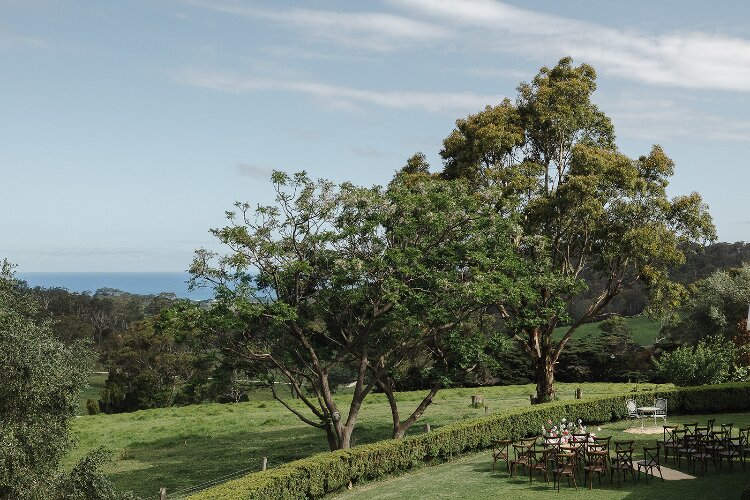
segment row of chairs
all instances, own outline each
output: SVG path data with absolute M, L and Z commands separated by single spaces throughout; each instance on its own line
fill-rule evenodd
M 553 484 L 559 491 L 562 478 L 566 478 L 569 486 L 572 482 L 576 489 L 582 472 L 585 484 L 591 489 L 593 485 L 593 478 L 596 474 L 601 485 L 602 475 L 612 483 L 614 476 L 617 475 L 618 487 L 628 474 L 635 482 L 637 470 L 639 479 L 642 470 L 648 475 L 656 469 L 661 474 L 659 463 L 659 448 L 644 448 L 644 460 L 633 463 L 635 441 L 622 441 L 614 442 L 614 449 L 610 451 L 611 437 L 593 437 L 587 434 L 575 434 L 566 442 L 559 438 L 546 438 L 536 437 L 523 439 L 515 443 L 510 440 L 498 440 L 493 443 L 493 472 L 499 459 L 505 462 L 508 472 L 516 478 L 520 469 L 524 469 L 532 483 L 534 473 L 544 474 L 545 481 L 549 483 L 549 472 L 553 474 Z
M 740 428 L 735 435 L 733 423 L 724 423 L 717 427 L 714 419 L 710 419 L 705 426 L 701 426 L 696 422 L 681 425 L 663 426 L 663 438 L 660 443 L 664 451 L 664 460 L 668 460 L 670 456 L 679 468 L 684 458 L 695 472 L 696 464 L 700 463 L 702 472 L 707 472 L 709 461 L 717 472 L 721 470 L 723 462 L 727 461 L 731 470 L 735 460 L 741 461 L 744 470 L 746 466 L 746 457 L 750 455 L 750 427 Z

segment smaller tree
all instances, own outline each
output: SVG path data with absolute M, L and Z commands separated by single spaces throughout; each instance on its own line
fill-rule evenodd
M 127 412 L 142 409 L 171 406 L 177 397 L 180 389 L 196 372 L 194 364 L 195 356 L 188 347 L 176 343 L 173 331 L 160 327 L 150 318 L 134 324 L 123 332 L 116 334 L 108 341 L 102 360 L 108 369 L 109 375 L 100 402 L 100 409 L 107 413 Z
M 676 313 L 675 318 L 663 328 L 673 342 L 694 344 L 705 336 L 721 335 L 729 339 L 739 334 L 738 325 L 746 317 L 750 300 L 750 264 L 745 264 L 738 268 L 716 271 L 704 279 L 689 286 L 689 299 Z
M 663 354 L 659 360 L 655 362 L 658 372 L 662 378 L 679 386 L 695 386 L 709 384 L 716 384 L 734 380 L 739 381 L 748 380 L 748 371 L 746 367 L 738 366 L 738 351 L 734 344 L 721 336 L 711 336 L 700 340 L 696 346 L 683 346 L 670 353 Z

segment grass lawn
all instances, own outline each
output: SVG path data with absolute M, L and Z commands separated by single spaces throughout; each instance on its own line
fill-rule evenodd
M 327 450 L 324 433 L 304 424 L 265 393 L 257 393 L 248 403 L 195 405 L 185 407 L 139 411 L 129 414 L 82 416 L 74 420 L 72 432 L 78 443 L 66 461 L 68 466 L 92 449 L 103 445 L 114 452 L 114 460 L 108 471 L 118 489 L 134 491 L 144 496 L 154 496 L 162 485 L 172 492 L 216 479 L 241 470 L 257 470 L 262 456 L 268 457 L 270 467 Z M 530 404 L 528 395 L 534 392 L 534 385 L 517 386 L 448 389 L 438 392 L 436 399 L 410 433 L 422 432 L 422 423 L 429 421 L 433 429 L 455 421 L 475 418 L 485 414 L 485 408 L 470 408 L 471 394 L 482 394 L 485 398 L 488 414 Z M 355 445 L 390 438 L 391 418 L 386 400 L 382 394 L 372 394 L 365 400 L 354 435 Z M 581 387 L 585 397 L 626 391 L 636 387 L 640 390 L 649 390 L 653 385 L 601 383 L 591 384 L 559 384 L 557 388 L 560 399 L 573 399 L 575 388 Z M 419 391 L 399 393 L 398 400 L 404 403 L 403 412 L 412 411 L 425 393 Z M 347 399 L 347 394 L 339 394 L 338 398 L 343 404 Z
M 638 344 L 642 346 L 650 346 L 654 344 L 656 336 L 662 326 L 658 321 L 654 321 L 645 316 L 624 317 L 632 333 L 633 340 Z M 600 322 L 588 323 L 583 325 L 576 330 L 573 335 L 574 340 L 597 334 L 601 332 L 598 327 Z M 555 337 L 560 340 L 567 330 L 567 327 L 558 327 L 555 331 Z
M 365 484 L 335 496 L 336 500 L 375 500 L 398 499 L 445 498 L 479 499 L 484 498 L 510 498 L 514 500 L 550 498 L 603 499 L 739 499 L 742 490 L 750 484 L 750 465 L 745 472 L 739 464 L 735 464 L 731 474 L 726 463 L 718 475 L 709 463 L 709 472 L 703 476 L 698 469 L 697 479 L 669 481 L 651 478 L 646 482 L 643 473 L 639 482 L 626 481 L 618 488 L 616 478 L 611 485 L 604 480 L 600 486 L 595 476 L 593 491 L 579 485 L 578 490 L 567 486 L 567 482 L 563 480 L 560 493 L 552 488 L 552 481 L 546 484 L 542 475 L 536 474 L 531 484 L 527 476 L 512 479 L 506 471 L 504 463 L 499 462 L 496 473 L 491 472 L 492 459 L 489 450 L 469 455 L 447 463 L 423 467 L 397 477 Z M 639 435 L 622 432 L 631 425 L 628 421 L 605 424 L 597 436 L 612 436 L 613 440 L 636 440 L 636 453 L 633 458 L 642 459 L 644 445 L 653 446 L 657 438 L 661 440 L 661 435 Z M 716 423 L 733 422 L 736 428 L 750 425 L 750 414 L 716 414 Z M 705 425 L 708 415 L 674 417 L 669 419 L 670 424 L 699 421 Z M 683 460 L 682 472 L 691 473 Z M 677 468 L 670 460 L 665 466 L 672 468 Z

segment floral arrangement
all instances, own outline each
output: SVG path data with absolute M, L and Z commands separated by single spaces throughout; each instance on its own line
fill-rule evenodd
M 573 439 L 573 434 L 584 434 L 588 432 L 587 428 L 583 423 L 581 419 L 578 419 L 577 422 L 563 418 L 559 424 L 554 424 L 551 419 L 547 421 L 547 425 L 542 425 L 542 436 L 546 438 L 555 438 L 560 437 L 563 443 L 567 443 Z M 593 433 L 589 433 L 589 439 L 591 442 L 596 435 Z

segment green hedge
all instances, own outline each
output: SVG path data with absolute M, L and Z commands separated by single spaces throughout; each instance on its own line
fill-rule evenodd
M 581 419 L 588 424 L 607 422 L 627 417 L 624 401 L 633 397 L 641 404 L 652 404 L 655 393 L 622 393 L 608 396 L 571 401 L 550 403 L 520 408 L 474 420 L 447 425 L 432 432 L 398 440 L 387 440 L 346 450 L 318 454 L 262 472 L 254 473 L 203 491 L 191 497 L 198 500 L 221 499 L 284 499 L 317 498 L 345 487 L 350 481 L 371 480 L 402 471 L 429 461 L 444 461 L 462 453 L 487 448 L 494 439 L 505 438 L 517 439 L 524 436 L 539 434 L 542 425 L 550 419 L 557 423 L 563 418 Z M 656 395 L 668 398 L 669 414 L 719 413 L 750 410 L 750 382 L 690 388 L 682 388 L 659 391 Z

